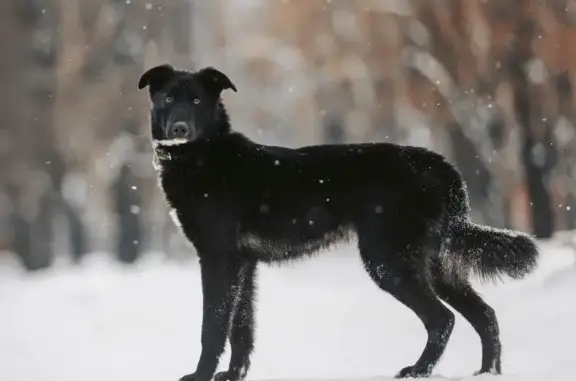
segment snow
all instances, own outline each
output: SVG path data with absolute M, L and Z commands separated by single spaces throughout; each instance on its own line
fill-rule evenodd
M 79 269 L 60 262 L 53 269 L 41 274 L 27 275 L 16 270 L 13 264 L 0 264 L 0 380 L 21 381 L 120 381 L 133 380 L 144 381 L 177 380 L 180 376 L 193 371 L 200 351 L 201 291 L 197 261 L 182 263 L 166 262 L 152 253 L 136 268 L 122 268 L 104 255 L 95 255 Z M 334 379 L 342 381 L 389 381 L 399 369 L 414 362 L 423 348 L 426 333 L 413 313 L 374 286 L 365 273 L 353 248 L 343 247 L 316 258 L 284 267 L 261 267 L 259 279 L 257 343 L 248 380 L 319 381 Z M 436 368 L 432 379 L 526 381 L 559 381 L 576 379 L 573 344 L 576 340 L 576 269 L 572 250 L 543 242 L 544 257 L 536 273 L 529 279 L 479 287 L 485 298 L 497 311 L 502 332 L 504 376 L 470 376 L 480 366 L 480 342 L 472 327 L 458 315 L 455 329 L 443 359 Z M 226 368 L 228 361 L 227 355 L 222 358 L 220 368 Z

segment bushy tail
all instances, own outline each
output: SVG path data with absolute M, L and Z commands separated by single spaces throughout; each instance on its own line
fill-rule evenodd
M 461 278 L 468 279 L 471 274 L 483 280 L 501 279 L 504 274 L 512 278 L 517 279 L 523 278 L 534 270 L 540 253 L 534 239 L 529 235 L 519 232 L 502 229 L 497 229 L 476 224 L 467 219 L 452 222 L 449 227 L 449 235 L 450 239 L 446 244 L 441 258 L 442 268 L 445 274 Z

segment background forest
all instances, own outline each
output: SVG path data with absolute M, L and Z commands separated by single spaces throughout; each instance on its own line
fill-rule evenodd
M 297 146 L 319 143 L 386 141 L 429 147 L 446 155 L 466 176 L 475 221 L 530 232 L 543 239 L 559 230 L 576 229 L 576 104 L 574 95 L 576 66 L 576 1 L 503 0 L 331 0 L 213 0 L 209 1 L 147 0 L 1 0 L 0 5 L 0 209 L 0 256 L 16 254 L 28 270 L 48 268 L 59 254 L 80 261 L 88 252 L 110 251 L 122 262 L 133 263 L 143 252 L 158 251 L 171 258 L 189 257 L 190 249 L 169 220 L 151 163 L 147 94 L 136 89 L 138 77 L 147 67 L 166 62 L 189 69 L 212 65 L 228 74 L 240 92 L 223 94 L 236 129 L 261 142 Z

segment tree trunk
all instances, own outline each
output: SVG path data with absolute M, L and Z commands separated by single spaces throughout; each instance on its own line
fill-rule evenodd
M 141 253 L 142 239 L 142 225 L 140 219 L 140 212 L 142 205 L 142 199 L 139 188 L 139 181 L 128 164 L 123 164 L 119 173 L 119 175 L 113 187 L 114 206 L 115 208 L 114 212 L 117 217 L 116 258 L 123 263 L 134 263 L 139 257 Z
M 449 135 L 451 139 L 451 146 L 456 166 L 460 170 L 467 185 L 471 206 L 476 218 L 480 218 L 482 223 L 495 224 L 488 211 L 488 205 L 491 182 L 491 175 L 489 170 L 479 158 L 479 155 L 474 144 L 464 135 L 461 125 L 448 126 Z
M 324 123 L 323 130 L 323 142 L 330 144 L 342 144 L 347 141 L 345 129 L 342 123 L 339 118 L 332 117 Z
M 510 56 L 509 67 L 513 89 L 515 113 L 518 120 L 521 133 L 521 142 L 522 146 L 521 157 L 524 168 L 530 202 L 533 231 L 534 235 L 539 238 L 550 238 L 554 230 L 554 215 L 552 209 L 550 192 L 547 185 L 547 178 L 550 172 L 550 138 L 549 127 L 538 118 L 541 114 L 540 110 L 536 110 L 537 105 L 532 98 L 532 92 L 536 91 L 530 84 L 530 79 L 527 72 L 527 66 L 533 57 L 531 46 L 534 35 L 535 24 L 525 15 L 519 22 L 516 45 Z M 544 133 L 539 129 L 545 129 Z
M 55 150 L 52 127 L 53 96 L 55 87 L 54 73 L 57 31 L 54 15 L 54 2 L 49 0 L 37 1 L 3 1 L 0 16 L 6 18 L 0 21 L 7 33 L 1 35 L 12 41 L 11 54 L 2 59 L 6 76 L 4 92 L 10 96 L 2 99 L 2 103 L 6 102 L 6 137 L 8 141 L 2 156 L 8 157 L 10 164 L 8 169 L 2 173 L 13 208 L 9 218 L 13 222 L 12 229 L 14 250 L 27 270 L 36 270 L 50 266 L 53 260 L 53 189 L 46 168 L 54 157 Z

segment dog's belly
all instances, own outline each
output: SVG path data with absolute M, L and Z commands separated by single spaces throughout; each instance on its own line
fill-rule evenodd
M 243 220 L 239 231 L 238 242 L 239 248 L 245 249 L 263 261 L 279 261 L 296 258 L 307 255 L 328 247 L 337 242 L 349 239 L 352 231 L 349 224 L 335 213 L 334 207 L 321 202 L 310 202 L 303 204 L 296 202 L 288 202 L 284 203 L 276 202 L 270 207 L 260 208 L 252 213 L 247 214 Z
M 262 234 L 256 231 L 250 231 L 244 232 L 239 235 L 238 244 L 239 248 L 246 250 L 259 260 L 271 262 L 295 259 L 312 254 L 320 250 L 325 249 L 336 243 L 350 240 L 354 235 L 352 229 L 346 226 L 340 226 L 336 228 L 313 236 L 290 234 L 274 237 Z

